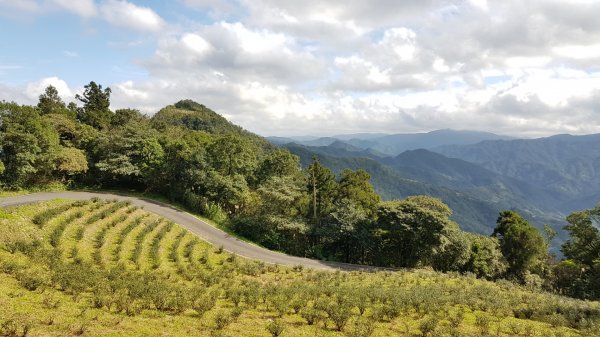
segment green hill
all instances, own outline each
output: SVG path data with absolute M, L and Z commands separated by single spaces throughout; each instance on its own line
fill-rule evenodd
M 202 104 L 189 100 L 182 100 L 172 105 L 166 106 L 160 110 L 151 118 L 151 122 L 154 127 L 159 129 L 163 129 L 167 126 L 179 126 L 191 130 L 204 132 L 217 135 L 235 134 L 251 140 L 265 148 L 272 148 L 272 145 L 263 138 L 246 130 L 241 127 L 230 122 L 225 118 Z

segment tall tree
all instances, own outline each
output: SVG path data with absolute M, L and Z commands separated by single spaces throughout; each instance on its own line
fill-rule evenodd
M 93 81 L 92 80 L 89 84 L 84 86 L 84 91 L 83 95 L 76 94 L 75 98 L 83 103 L 83 108 L 79 108 L 77 112 L 77 117 L 80 122 L 93 126 L 98 129 L 105 129 L 110 125 L 113 114 L 109 107 L 110 107 L 110 99 L 111 89 L 108 87 L 104 89 Z
M 499 239 L 501 250 L 508 264 L 508 274 L 521 280 L 527 272 L 540 273 L 543 261 L 547 254 L 547 247 L 544 239 L 540 232 L 517 213 L 513 211 L 502 211 L 499 215 L 493 235 Z
M 54 86 L 50 85 L 45 89 L 45 92 L 39 96 L 39 101 L 37 105 L 39 110 L 42 115 L 51 114 L 66 114 L 70 116 L 74 117 L 73 113 L 67 108 L 64 102 L 60 97 L 57 90 Z
M 570 233 L 570 238 L 562 245 L 561 250 L 567 259 L 554 267 L 553 274 L 553 281 L 555 288 L 564 293 L 577 297 L 596 300 L 600 298 L 600 232 L 598 228 L 600 224 L 600 203 L 594 208 L 572 213 L 567 218 L 568 224 L 564 227 Z
M 309 192 L 311 200 L 310 204 L 308 217 L 311 221 L 315 229 L 318 226 L 325 215 L 329 214 L 332 208 L 336 190 L 336 183 L 334 174 L 327 168 L 321 165 L 317 157 L 313 157 L 312 162 L 306 169 L 305 173 L 307 181 L 307 191 Z
M 337 200 L 350 200 L 359 207 L 369 217 L 374 215 L 381 198 L 379 196 L 375 191 L 369 180 L 370 180 L 370 176 L 366 171 L 362 170 L 353 171 L 347 169 L 342 172 L 336 194 Z

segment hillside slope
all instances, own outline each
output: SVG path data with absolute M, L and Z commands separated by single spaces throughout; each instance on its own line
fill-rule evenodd
M 57 200 L 40 204 L 0 210 L 0 324 L 2 334 L 8 336 L 63 336 L 67 335 L 116 336 L 267 336 L 283 332 L 282 336 L 355 336 L 356 331 L 370 331 L 359 336 L 421 335 L 449 333 L 462 336 L 479 336 L 494 332 L 506 337 L 519 333 L 569 336 L 592 336 L 598 333 L 595 323 L 600 320 L 600 304 L 536 292 L 507 283 L 497 283 L 421 270 L 371 273 L 331 273 L 299 268 L 290 269 L 247 260 L 212 247 L 177 225 L 126 202 L 92 200 L 82 201 Z

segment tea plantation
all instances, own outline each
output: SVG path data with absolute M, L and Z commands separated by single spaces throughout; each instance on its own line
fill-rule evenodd
M 125 202 L 93 199 L 86 201 L 60 200 L 0 210 L 0 336 L 286 336 L 347 336 L 351 337 L 386 336 L 600 336 L 600 303 L 577 300 L 532 290 L 502 281 L 493 283 L 473 277 L 438 273 L 427 270 L 408 270 L 377 272 L 333 272 L 283 267 L 245 259 L 209 245 L 180 226 Z

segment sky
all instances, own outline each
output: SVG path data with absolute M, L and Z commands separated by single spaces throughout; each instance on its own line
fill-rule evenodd
M 187 98 L 200 102 L 250 131 L 267 136 L 326 135 L 365 132 L 408 133 L 442 129 L 477 130 L 524 137 L 536 137 L 562 133 L 579 134 L 600 133 L 600 1 L 592 0 L 364 0 L 175 0 L 167 1 L 97 0 L 0 0 L 0 99 L 34 105 L 47 85 L 54 85 L 67 103 L 92 80 L 112 89 L 111 109 L 134 107 L 151 116 L 165 106 Z

